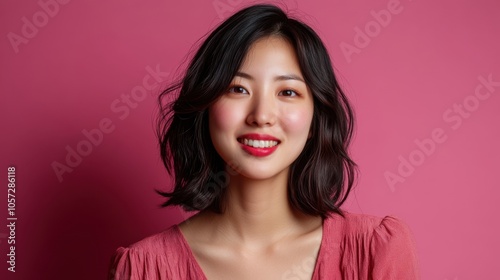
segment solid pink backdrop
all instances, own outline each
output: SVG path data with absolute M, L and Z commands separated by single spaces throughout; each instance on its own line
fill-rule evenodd
M 162 198 L 154 193 L 154 188 L 167 188 L 172 184 L 161 163 L 153 129 L 156 112 L 156 95 L 182 71 L 185 58 L 199 39 L 231 13 L 250 2 L 237 0 L 195 1 L 94 1 L 43 0 L 26 2 L 2 1 L 0 5 L 1 63 L 1 162 L 5 178 L 9 166 L 16 166 L 16 273 L 8 272 L 7 182 L 1 191 L 0 230 L 0 279 L 94 279 L 105 278 L 110 257 L 118 246 L 127 245 L 185 219 L 188 215 L 176 209 L 159 209 Z M 352 152 L 362 171 L 357 186 L 346 205 L 349 211 L 384 216 L 392 213 L 406 221 L 414 233 L 421 265 L 422 279 L 496 279 L 500 247 L 498 169 L 500 158 L 500 113 L 500 39 L 499 3 L 495 1 L 426 1 L 422 0 L 346 1 L 298 1 L 283 1 L 291 12 L 315 28 L 328 47 L 338 75 L 357 112 L 357 130 Z

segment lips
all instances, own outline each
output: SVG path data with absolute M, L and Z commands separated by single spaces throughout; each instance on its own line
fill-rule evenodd
M 249 154 L 254 156 L 261 157 L 267 156 L 273 153 L 277 148 L 281 141 L 275 137 L 265 134 L 245 134 L 237 138 L 238 141 L 243 150 Z

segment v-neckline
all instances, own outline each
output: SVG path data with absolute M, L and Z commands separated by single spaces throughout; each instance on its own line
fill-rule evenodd
M 198 274 L 203 276 L 204 280 L 208 280 L 208 279 L 200 265 L 195 257 L 194 253 L 191 248 L 187 240 L 181 230 L 177 223 L 174 227 L 177 230 L 180 241 L 185 248 L 187 249 L 188 257 L 194 265 L 197 273 Z M 327 218 L 322 219 L 322 233 L 320 245 L 316 258 L 313 272 L 311 280 L 316 280 L 319 269 L 319 263 L 321 258 L 323 254 L 324 248 L 326 241 L 325 231 Z

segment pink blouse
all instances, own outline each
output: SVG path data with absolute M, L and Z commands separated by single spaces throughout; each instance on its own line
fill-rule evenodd
M 352 280 L 363 279 L 406 280 L 419 279 L 418 265 L 415 242 L 408 226 L 398 218 L 391 216 L 387 216 L 383 218 L 364 214 L 354 214 L 345 211 L 345 219 L 336 213 L 323 220 L 323 235 L 313 275 L 312 280 L 327 279 L 339 279 Z M 195 258 L 188 244 L 178 226 L 174 225 L 165 231 L 146 238 L 127 248 L 119 247 L 113 257 L 109 274 L 109 279 L 122 280 L 157 279 L 183 279 L 203 280 L 207 279 Z M 299 279 L 290 274 L 288 279 Z

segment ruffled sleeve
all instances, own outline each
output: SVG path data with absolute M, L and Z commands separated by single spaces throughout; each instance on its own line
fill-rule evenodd
M 374 230 L 370 244 L 370 271 L 371 279 L 402 279 L 409 280 L 420 279 L 419 275 L 418 262 L 415 241 L 409 228 L 403 221 L 391 216 L 386 216 Z
M 183 279 L 195 279 L 197 280 L 206 279 L 201 269 L 198 265 L 187 243 L 183 237 L 177 225 L 175 225 L 162 232 L 146 238 L 126 248 L 122 247 L 118 248 L 112 258 L 110 266 L 108 279 L 113 280 L 160 280 Z
M 165 274 L 167 266 L 166 260 L 163 256 L 153 255 L 148 252 L 144 252 L 141 250 L 133 248 L 127 248 L 119 247 L 116 251 L 112 258 L 111 264 L 110 266 L 108 279 L 113 280 L 128 280 L 151 279 L 167 279 Z

